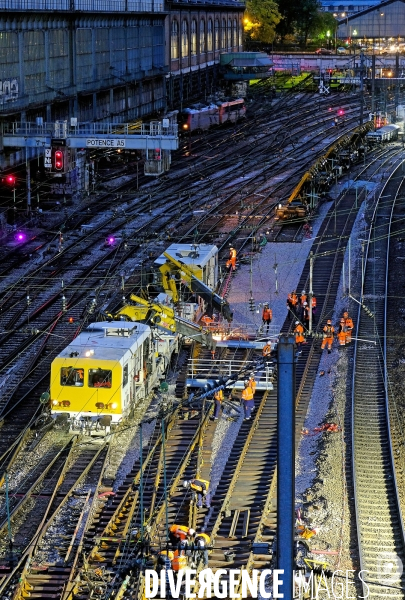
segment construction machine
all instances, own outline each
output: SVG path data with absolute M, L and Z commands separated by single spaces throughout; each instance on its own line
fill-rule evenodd
M 203 329 L 203 327 L 176 314 L 174 308 L 163 302 L 167 299 L 164 294 L 160 294 L 155 300 L 146 300 L 138 296 L 131 294 L 129 303 L 125 305 L 114 315 L 108 315 L 108 317 L 114 320 L 123 320 L 141 322 L 153 327 L 154 326 L 158 328 L 167 334 L 176 335 L 176 334 L 191 338 L 212 350 L 215 350 L 216 342 L 212 337 L 212 332 Z
M 187 264 L 183 257 L 178 253 L 179 258 L 175 258 L 167 251 L 162 254 L 166 260 L 164 263 L 159 265 L 159 269 L 161 276 L 161 283 L 166 293 L 170 295 L 174 304 L 177 304 L 180 300 L 179 287 L 180 283 L 186 285 L 191 292 L 203 300 L 208 309 L 217 311 L 221 316 L 229 322 L 231 322 L 233 317 L 230 307 L 227 301 L 216 293 L 211 288 L 203 279 L 198 277 L 197 274 L 204 273 L 204 267 L 198 264 L 192 263 Z

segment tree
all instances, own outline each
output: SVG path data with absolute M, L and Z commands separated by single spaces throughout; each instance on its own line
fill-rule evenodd
M 275 35 L 275 30 L 282 17 L 278 9 L 277 3 L 273 0 L 246 0 L 246 11 L 244 19 L 244 29 L 248 39 L 269 43 L 273 42 Z
M 296 23 L 299 18 L 299 10 L 300 0 L 279 0 L 279 11 L 282 17 L 282 18 L 277 26 L 277 32 L 284 40 L 287 35 L 295 33 L 295 27 Z
M 311 26 L 310 24 L 309 34 L 312 39 L 318 39 L 322 44 L 328 37 L 327 32 L 329 32 L 329 39 L 334 40 L 337 27 L 337 22 L 331 13 L 322 10 L 318 10 L 312 21 Z
M 318 18 L 319 6 L 318 0 L 300 0 L 300 10 L 299 19 L 296 20 L 297 25 L 297 29 L 302 39 L 305 46 L 306 46 L 309 35 L 313 28 Z

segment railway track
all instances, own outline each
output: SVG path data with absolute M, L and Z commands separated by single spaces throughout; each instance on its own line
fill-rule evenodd
M 12 554 L 3 554 L 0 572 L 0 594 L 9 593 L 19 587 L 21 593 L 19 597 L 26 597 L 23 593 L 34 590 L 32 597 L 49 598 L 54 592 L 52 578 L 44 575 L 43 563 L 57 564 L 62 560 L 67 563 L 79 541 L 78 529 L 85 515 L 87 520 L 89 504 L 95 497 L 108 452 L 108 445 L 104 442 L 94 441 L 74 440 L 68 435 L 68 440 L 48 467 L 42 466 L 44 473 L 40 475 L 26 492 L 22 488 L 11 497 L 16 500 L 15 505 L 11 507 L 11 523 L 13 538 Z M 19 521 L 19 511 L 25 507 L 28 500 L 32 500 L 28 512 L 28 518 Z M 29 573 L 34 574 L 30 584 L 25 576 Z M 3 528 L 8 527 L 2 523 Z
M 403 184 L 402 165 L 393 172 L 383 189 L 373 212 L 365 253 L 364 283 L 360 300 L 372 315 L 359 305 L 357 317 L 357 339 L 355 343 L 352 407 L 353 465 L 357 527 L 361 569 L 366 570 L 366 580 L 370 598 L 405 598 L 405 578 L 402 572 L 405 556 L 405 544 L 404 525 L 395 467 L 398 462 L 397 448 L 403 444 L 402 440 L 391 435 L 391 421 L 394 414 L 393 407 L 388 405 L 388 378 L 386 356 L 387 340 L 386 336 L 388 281 L 388 256 L 392 217 L 403 209 Z M 402 464 L 397 464 L 398 471 L 402 471 Z M 394 177 L 399 174 L 400 184 Z M 399 430 L 394 426 L 393 433 Z

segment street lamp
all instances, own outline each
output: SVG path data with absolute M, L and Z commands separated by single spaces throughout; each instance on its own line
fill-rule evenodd
M 329 29 L 326 33 L 327 39 L 327 48 L 330 49 L 330 33 Z

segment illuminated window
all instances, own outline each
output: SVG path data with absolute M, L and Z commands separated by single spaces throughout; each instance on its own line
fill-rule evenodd
M 128 364 L 125 364 L 123 370 L 123 387 L 125 387 L 127 385 L 128 381 Z
M 228 19 L 227 34 L 227 42 L 228 48 L 230 48 L 232 44 L 232 30 L 231 21 L 232 20 Z
M 183 20 L 182 25 L 181 41 L 182 49 L 182 57 L 187 57 L 189 52 L 188 30 L 188 25 L 186 20 Z
M 200 54 L 204 53 L 206 48 L 205 39 L 205 21 L 202 19 L 201 18 L 200 25 Z
M 174 19 L 172 23 L 171 36 L 171 58 L 174 59 L 178 59 L 179 57 L 179 43 L 178 36 L 179 32 L 178 27 L 178 22 Z
M 235 46 L 237 45 L 237 22 L 235 18 L 233 21 L 232 38 L 232 45 Z
M 211 52 L 213 49 L 213 24 L 212 19 L 209 19 L 208 21 L 207 34 L 207 51 Z
M 61 375 L 60 382 L 62 386 L 78 386 L 80 387 L 84 385 L 84 370 L 81 368 L 74 368 L 70 366 L 68 367 L 61 367 Z
M 96 388 L 111 388 L 112 382 L 112 371 L 104 369 L 98 368 L 100 369 L 89 369 L 89 374 L 88 383 L 89 387 Z
M 196 56 L 197 52 L 197 23 L 195 19 L 193 19 L 191 23 L 191 54 Z
M 224 19 L 222 19 L 222 23 L 221 40 L 221 46 L 224 50 L 226 47 L 226 20 Z

